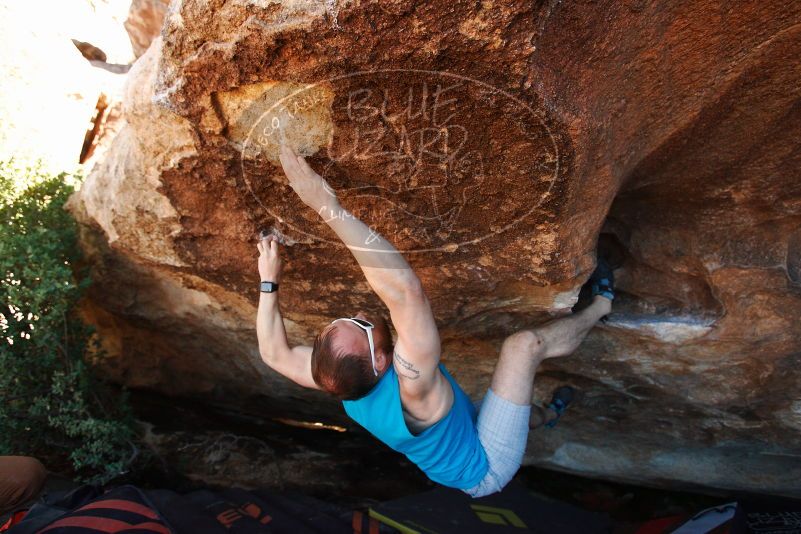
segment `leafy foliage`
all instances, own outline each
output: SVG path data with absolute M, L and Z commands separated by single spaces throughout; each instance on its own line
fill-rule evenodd
M 52 457 L 54 452 L 68 457 L 78 475 L 104 482 L 125 470 L 132 448 L 132 421 L 124 397 L 115 395 L 94 377 L 83 359 L 90 347 L 91 330 L 76 317 L 74 310 L 79 299 L 89 282 L 88 278 L 79 279 L 74 271 L 79 259 L 76 223 L 63 207 L 77 179 L 69 175 L 50 176 L 37 168 L 21 168 L 12 162 L 0 162 L 0 275 L 2 282 L 0 293 L 0 454 L 26 454 Z

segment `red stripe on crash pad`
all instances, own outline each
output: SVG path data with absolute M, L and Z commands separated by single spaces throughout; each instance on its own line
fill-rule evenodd
M 92 502 L 82 507 L 78 510 L 101 509 L 111 509 L 122 510 L 134 513 L 153 519 L 159 519 L 158 515 L 150 508 L 138 503 L 129 500 L 113 499 L 109 499 Z
M 171 531 L 162 524 L 153 522 L 142 523 L 133 525 L 126 522 L 108 518 L 88 516 L 75 516 L 65 518 L 57 521 L 41 531 L 40 533 L 59 528 L 66 528 L 70 527 L 90 529 L 112 534 L 126 531 L 127 530 L 146 530 L 156 532 L 163 534 L 171 534 Z

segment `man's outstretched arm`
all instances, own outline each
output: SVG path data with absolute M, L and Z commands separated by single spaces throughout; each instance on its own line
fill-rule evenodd
M 395 346 L 394 362 L 405 391 L 413 396 L 424 396 L 433 389 L 438 380 L 444 379 L 437 369 L 440 353 L 440 339 L 430 305 L 419 279 L 407 262 L 392 244 L 341 207 L 335 193 L 318 174 L 311 169 L 302 157 L 298 156 L 287 146 L 281 146 L 281 161 L 291 186 L 305 204 L 316 211 L 349 249 L 359 264 L 370 286 L 387 306 L 399 338 Z
M 263 361 L 276 371 L 304 387 L 319 389 L 311 375 L 311 356 L 312 348 L 308 346 L 298 346 L 290 348 L 279 306 L 278 291 L 270 293 L 261 292 L 257 314 L 257 335 L 260 355 Z M 262 239 L 258 245 L 259 254 L 258 267 L 261 281 L 267 281 L 279 283 L 281 275 L 281 261 L 278 249 L 279 245 L 273 235 Z

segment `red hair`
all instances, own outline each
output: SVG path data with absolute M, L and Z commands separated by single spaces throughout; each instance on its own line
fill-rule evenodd
M 337 330 L 334 326 L 325 329 L 315 338 L 311 358 L 311 370 L 314 381 L 323 389 L 341 400 L 355 400 L 368 394 L 381 377 L 374 374 L 370 355 L 369 348 L 362 353 L 349 351 L 341 346 L 337 346 L 334 338 Z M 376 355 L 382 353 L 389 359 L 392 353 L 392 338 L 386 321 L 382 318 L 376 324 L 373 331 Z

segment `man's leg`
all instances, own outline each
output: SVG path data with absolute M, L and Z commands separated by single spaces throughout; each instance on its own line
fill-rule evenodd
M 520 467 L 526 446 L 530 420 L 534 376 L 537 368 L 544 359 L 566 355 L 575 350 L 595 323 L 611 310 L 611 300 L 597 296 L 589 307 L 571 316 L 555 320 L 540 327 L 515 333 L 504 341 L 489 389 L 482 403 L 477 422 L 478 437 L 485 451 L 489 466 L 487 476 L 476 486 L 463 491 L 476 498 L 502 490 Z
M 534 376 L 539 365 L 544 359 L 569 355 L 576 349 L 599 319 L 611 311 L 611 300 L 597 295 L 591 305 L 581 311 L 570 316 L 557 319 L 531 330 L 520 331 L 508 337 L 503 343 L 490 386 L 493 393 L 510 402 L 521 405 L 531 403 Z

